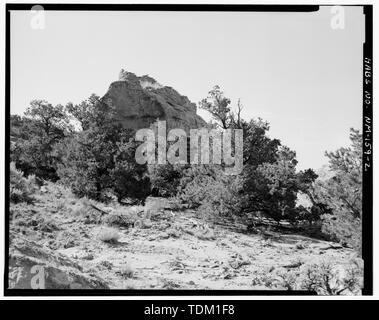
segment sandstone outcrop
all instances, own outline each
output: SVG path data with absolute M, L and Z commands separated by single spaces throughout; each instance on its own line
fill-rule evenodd
M 12 232 L 10 238 L 9 269 L 9 289 L 109 289 L 108 285 L 99 277 L 84 272 L 80 266 L 69 258 L 46 247 L 42 246 L 19 235 Z
M 104 96 L 102 100 L 115 107 L 116 112 L 118 119 L 124 127 L 133 129 L 148 128 L 159 119 L 167 121 L 167 129 L 178 128 L 184 129 L 187 133 L 191 129 L 204 127 L 206 123 L 200 116 L 196 114 L 197 107 L 185 96 L 180 95 L 176 90 L 170 87 L 161 85 L 154 79 L 146 75 L 139 77 L 132 73 L 127 71 L 121 70 L 118 81 L 113 82 Z

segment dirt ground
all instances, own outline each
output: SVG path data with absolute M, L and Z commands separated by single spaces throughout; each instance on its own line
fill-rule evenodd
M 175 211 L 165 208 L 162 198 L 159 205 L 155 199 L 150 199 L 144 208 L 128 208 L 128 212 L 133 209 L 137 212 L 148 208 L 151 213 L 151 218 L 141 224 L 135 223 L 129 227 L 113 227 L 120 237 L 115 242 L 106 242 L 99 239 L 99 235 L 105 229 L 110 228 L 103 222 L 89 219 L 88 214 L 82 212 L 82 200 L 76 198 L 68 191 L 61 187 L 51 184 L 41 189 L 33 204 L 12 204 L 10 229 L 20 235 L 69 258 L 81 266 L 83 272 L 100 277 L 113 289 L 239 289 L 243 290 L 262 289 L 296 289 L 302 268 L 316 264 L 331 263 L 341 269 L 349 265 L 358 258 L 353 250 L 339 246 L 333 243 L 293 234 L 249 234 L 242 230 L 206 223 L 200 219 L 201 213 L 191 210 Z M 122 208 L 97 204 L 104 212 Z M 294 281 L 288 279 L 288 274 L 294 275 Z

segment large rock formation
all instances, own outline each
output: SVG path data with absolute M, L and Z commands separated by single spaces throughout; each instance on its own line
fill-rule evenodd
M 171 87 L 163 86 L 154 79 L 146 75 L 139 77 L 132 73 L 127 71 L 121 70 L 118 81 L 113 82 L 103 98 L 105 102 L 115 107 L 118 119 L 124 127 L 133 129 L 148 128 L 158 120 L 166 120 L 168 130 L 174 128 L 181 128 L 188 132 L 190 129 L 203 127 L 206 123 L 201 117 L 196 114 L 196 105 L 190 101 L 187 97 L 181 95 Z

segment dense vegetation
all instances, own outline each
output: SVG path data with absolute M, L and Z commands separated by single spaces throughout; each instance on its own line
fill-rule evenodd
M 234 176 L 223 175 L 223 165 L 140 165 L 135 162 L 135 151 L 139 144 L 134 139 L 134 132 L 124 128 L 115 120 L 113 107 L 94 95 L 77 105 L 71 104 L 54 106 L 43 100 L 32 101 L 23 117 L 11 115 L 11 202 L 30 201 L 33 187 L 44 180 L 57 181 L 67 186 L 78 196 L 106 202 L 114 199 L 121 203 L 143 202 L 151 194 L 174 198 L 179 205 L 187 205 L 214 219 L 222 218 L 233 219 L 249 216 L 266 218 L 279 223 L 284 220 L 294 225 L 318 226 L 320 232 L 334 240 L 358 249 L 360 248 L 362 191 L 361 151 L 362 137 L 358 131 L 351 130 L 351 146 L 325 154 L 329 158 L 328 177 L 319 177 L 312 169 L 297 171 L 296 152 L 283 145 L 279 140 L 268 137 L 269 124 L 261 119 L 245 120 L 241 118 L 242 106 L 239 102 L 235 112 L 231 106 L 231 102 L 217 86 L 209 92 L 209 96 L 200 102 L 200 106 L 214 117 L 208 128 L 243 129 L 243 172 Z M 311 203 L 310 207 L 298 203 L 298 194 L 306 195 Z

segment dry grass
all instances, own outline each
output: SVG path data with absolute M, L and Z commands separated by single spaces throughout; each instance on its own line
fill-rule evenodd
M 97 236 L 98 239 L 104 242 L 113 243 L 117 243 L 120 237 L 118 230 L 117 230 L 113 228 L 106 227 L 101 229 L 100 230 Z
M 134 269 L 128 264 L 126 264 L 126 265 L 122 267 L 120 271 L 116 272 L 125 279 L 133 278 L 135 273 Z

